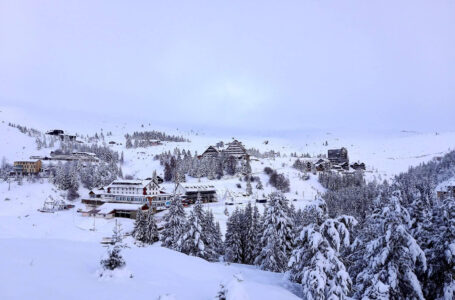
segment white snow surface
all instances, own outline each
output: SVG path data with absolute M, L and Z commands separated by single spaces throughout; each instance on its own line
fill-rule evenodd
M 259 270 L 252 266 L 218 263 L 211 263 L 154 245 L 149 247 L 137 247 L 130 238 L 125 239 L 130 248 L 122 252 L 126 261 L 126 268 L 99 278 L 100 266 L 99 262 L 107 250 L 99 243 L 103 238 L 111 235 L 115 220 L 96 219 L 80 216 L 75 210 L 86 207 L 77 200 L 73 209 L 54 213 L 42 213 L 37 211 L 50 194 L 57 200 L 63 194 L 45 180 L 31 184 L 25 180 L 23 184 L 0 182 L 0 283 L 0 299 L 105 299 L 109 298 L 128 299 L 145 296 L 149 299 L 213 299 L 219 290 L 222 282 L 228 289 L 228 299 L 298 299 L 300 289 L 285 279 L 283 275 Z M 297 208 L 303 207 L 324 191 L 313 174 L 308 181 L 299 180 L 299 172 L 291 167 L 295 159 L 289 156 L 291 152 L 315 154 L 327 154 L 327 149 L 345 146 L 352 162 L 361 161 L 367 164 L 367 180 L 381 180 L 389 178 L 413 165 L 417 165 L 448 152 L 454 146 L 455 132 L 435 133 L 398 132 L 393 133 L 345 134 L 322 132 L 308 132 L 295 137 L 256 137 L 236 136 L 248 148 L 258 148 L 261 152 L 275 150 L 287 155 L 274 159 L 262 159 L 251 163 L 254 175 L 260 177 L 264 185 L 264 190 L 258 191 L 253 183 L 253 194 L 268 194 L 274 189 L 267 184 L 268 178 L 263 172 L 264 167 L 269 166 L 290 178 L 291 192 L 286 195 Z M 34 127 L 44 132 L 55 127 L 66 131 L 90 134 L 112 131 L 113 135 L 105 137 L 105 143 L 112 141 L 123 144 L 110 146 L 117 151 L 124 152 L 125 163 L 122 167 L 124 175 L 130 174 L 139 179 L 150 177 L 155 169 L 161 176 L 164 170 L 153 157 L 157 154 L 177 147 L 201 154 L 207 147 L 221 140 L 228 143 L 233 136 L 210 137 L 198 132 L 162 129 L 151 124 L 117 124 L 104 121 L 94 125 L 88 131 L 86 122 L 73 123 L 69 128 L 62 128 L 48 120 L 39 121 L 13 109 L 0 107 L 0 159 L 4 157 L 10 164 L 17 160 L 26 160 L 32 155 L 48 155 L 52 148 L 36 150 L 35 139 L 23 134 L 16 128 L 8 127 L 8 122 Z M 183 136 L 192 142 L 166 144 L 147 148 L 125 149 L 124 133 L 155 129 Z M 237 177 L 226 176 L 221 180 L 209 181 L 217 189 L 220 199 L 227 189 L 233 192 L 244 192 L 246 184 Z M 215 220 L 220 222 L 222 233 L 226 230 L 225 206 L 223 202 L 205 205 L 214 212 Z M 132 230 L 133 220 L 119 219 L 125 233 Z M 78 191 L 82 197 L 87 197 L 88 191 L 82 188 Z M 198 179 L 187 177 L 188 182 L 197 183 Z M 227 206 L 230 215 L 236 206 Z M 258 204 L 260 211 L 264 208 L 264 204 Z M 159 220 L 165 211 L 156 215 Z M 242 184 L 240 189 L 236 187 L 237 183 Z M 245 201 L 237 206 L 246 206 Z M 323 147 L 326 140 L 329 145 Z

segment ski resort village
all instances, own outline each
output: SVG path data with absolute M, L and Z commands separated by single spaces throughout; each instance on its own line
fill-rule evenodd
M 93 133 L 67 133 L 66 129 L 39 129 L 11 122 L 5 113 L 0 124 L 3 139 L 0 190 L 0 247 L 5 258 L 1 262 L 2 299 L 54 298 L 69 299 L 80 297 L 78 290 L 82 287 L 90 299 L 126 299 L 131 295 L 145 293 L 156 299 L 319 299 L 370 296 L 398 289 L 385 277 L 378 278 L 382 268 L 389 268 L 389 272 L 406 267 L 412 276 L 395 273 L 396 280 L 409 285 L 406 294 L 434 298 L 447 292 L 447 286 L 436 284 L 429 290 L 414 285 L 420 280 L 431 286 L 432 279 L 420 279 L 431 266 L 436 278 L 442 278 L 451 272 L 451 262 L 441 264 L 434 255 L 447 255 L 451 235 L 446 232 L 427 228 L 420 234 L 418 222 L 441 215 L 438 225 L 448 229 L 453 219 L 444 217 L 455 213 L 452 202 L 455 195 L 455 158 L 449 142 L 455 140 L 455 134 L 423 134 L 400 132 L 381 140 L 336 136 L 332 133 L 310 134 L 293 144 L 283 139 L 233 138 L 211 138 L 195 132 L 157 131 L 146 123 L 130 130 L 116 126 Z M 422 246 L 434 242 L 435 252 L 423 252 Z M 397 246 L 402 249 L 398 257 L 392 252 Z M 403 145 L 414 145 L 409 150 L 403 151 Z
M 244 1 L 210 1 L 198 0 L 68 1 L 0 0 L 0 300 L 389 300 L 455 300 L 455 0 Z

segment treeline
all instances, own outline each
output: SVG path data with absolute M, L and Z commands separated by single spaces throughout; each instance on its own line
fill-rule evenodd
M 189 140 L 184 138 L 181 136 L 169 135 L 163 132 L 153 130 L 152 131 L 133 132 L 133 134 L 125 134 L 126 144 L 126 148 L 148 147 L 153 145 L 153 140 L 159 141 L 178 142 L 189 142 Z
M 329 217 L 338 218 L 345 214 L 354 215 L 359 223 L 352 232 L 350 239 L 353 243 L 338 252 L 341 261 L 346 264 L 351 287 L 347 295 L 357 299 L 367 298 L 372 299 L 450 299 L 454 297 L 455 283 L 455 199 L 450 196 L 440 200 L 436 195 L 435 189 L 440 183 L 455 176 L 455 152 L 451 152 L 443 157 L 411 168 L 406 172 L 395 177 L 391 184 L 387 182 L 380 184 L 374 182 L 366 184 L 359 174 L 348 176 L 331 173 L 321 174 L 319 179 L 322 185 L 328 189 L 323 196 L 327 204 Z
M 200 203 L 196 205 L 188 218 L 186 218 L 180 199 L 173 201 L 166 217 L 163 233 L 161 236 L 162 246 L 191 255 L 214 261 L 218 261 L 222 258 L 227 262 L 256 265 L 265 270 L 276 272 L 287 272 L 292 280 L 301 284 L 307 296 L 313 293 L 313 299 L 323 299 L 330 294 L 330 289 L 335 288 L 340 298 L 349 293 L 350 281 L 348 273 L 341 260 L 339 252 L 342 248 L 350 245 L 350 231 L 356 222 L 352 217 L 341 217 L 334 219 L 329 219 L 323 201 L 309 205 L 303 210 L 296 210 L 281 193 L 274 193 L 269 196 L 270 200 L 263 214 L 259 212 L 258 208 L 249 204 L 243 209 L 237 208 L 228 218 L 225 239 L 222 243 L 218 227 L 215 225 L 216 230 L 210 229 L 214 226 L 200 224 L 213 224 L 212 221 L 198 222 L 199 218 L 195 218 L 196 211 L 202 210 Z M 314 275 L 319 281 L 317 286 L 313 284 L 315 279 Z M 205 238 L 204 230 L 208 231 Z M 187 249 L 184 245 L 191 245 Z
M 354 174 L 347 178 L 332 178 L 327 175 L 321 176 L 321 182 L 329 188 L 323 199 L 317 200 L 297 212 L 281 193 L 274 193 L 269 196 L 270 200 L 262 215 L 250 204 L 244 209 L 237 208 L 229 217 L 222 251 L 224 260 L 228 262 L 254 264 L 265 270 L 286 273 L 287 278 L 301 285 L 300 295 L 306 299 L 346 299 L 350 297 L 358 299 L 452 299 L 454 295 L 455 277 L 455 198 L 437 199 L 433 187 L 454 175 L 455 153 L 451 152 L 442 159 L 424 164 L 396 177 L 392 183 L 366 184 L 362 176 Z M 180 201 L 174 201 L 165 222 L 166 241 L 173 241 L 164 246 L 196 256 L 206 257 L 204 250 L 207 242 L 198 238 L 201 232 L 193 236 L 181 228 L 188 228 L 192 222 L 187 221 Z M 331 201 L 339 201 L 344 204 L 334 208 L 327 204 Z M 184 240 L 194 247 L 191 251 L 183 250 Z M 189 232 L 194 233 L 200 226 L 194 226 Z M 175 220 L 176 215 L 180 216 L 179 221 Z
M 41 131 L 40 131 L 36 129 L 12 123 L 8 123 L 8 126 L 15 128 L 16 128 L 22 133 L 32 137 L 37 137 L 42 135 Z
M 281 157 L 281 153 L 279 151 L 277 152 L 273 150 L 268 151 L 264 152 L 260 152 L 260 150 L 255 148 L 249 148 L 251 149 L 247 149 L 247 153 L 251 156 L 264 159 L 265 158 L 272 158 Z
M 231 156 L 227 156 L 223 154 L 213 158 L 209 157 L 198 158 L 197 153 L 192 155 L 191 151 L 181 150 L 177 148 L 172 153 L 169 151 L 155 156 L 155 160 L 159 160 L 161 165 L 164 166 L 164 181 L 176 181 L 177 178 L 181 182 L 187 181 L 185 177 L 187 175 L 195 178 L 206 177 L 211 180 L 214 179 L 219 179 L 226 175 L 234 175 L 240 173 L 246 175 L 251 173 L 251 167 L 248 161 L 244 160 L 238 160 Z
M 49 166 L 50 173 L 49 176 L 49 181 L 60 189 L 60 190 L 67 191 L 67 200 L 73 200 L 79 197 L 78 191 L 80 184 L 87 189 L 91 189 L 108 185 L 119 177 L 123 176 L 121 167 L 118 166 L 115 162 L 111 161 L 110 163 L 102 162 L 94 164 L 94 163 L 84 163 L 70 161 L 63 163 L 59 162 L 58 164 Z
M 59 148 L 53 153 L 58 154 L 71 154 L 74 152 L 86 152 L 93 153 L 102 161 L 109 164 L 112 163 L 119 163 L 121 160 L 121 156 L 118 152 L 113 150 L 109 147 L 105 145 L 92 144 L 88 145 L 89 144 L 83 144 L 75 142 L 67 141 L 62 141 L 59 146 Z

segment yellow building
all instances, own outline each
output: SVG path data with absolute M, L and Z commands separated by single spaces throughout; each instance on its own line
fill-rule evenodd
M 40 172 L 42 167 L 42 163 L 40 159 L 36 161 L 15 161 L 14 164 L 14 171 L 19 174 L 36 174 Z

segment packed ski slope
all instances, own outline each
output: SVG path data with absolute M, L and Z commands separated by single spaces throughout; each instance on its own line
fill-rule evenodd
M 42 213 L 38 211 L 48 196 L 62 197 L 61 192 L 45 180 L 31 183 L 24 180 L 23 184 L 0 182 L 0 281 L 2 285 L 0 299 L 105 299 L 109 298 L 126 299 L 145 296 L 152 299 L 213 299 L 222 283 L 229 286 L 230 299 L 299 299 L 299 289 L 279 274 L 259 270 L 255 267 L 220 263 L 211 263 L 154 245 L 150 247 L 137 247 L 130 238 L 125 239 L 130 248 L 123 251 L 126 262 L 126 268 L 113 274 L 112 278 L 99 278 L 100 260 L 106 249 L 99 243 L 103 238 L 111 235 L 115 220 L 94 219 L 80 216 L 76 211 L 84 206 L 77 200 L 76 207 L 70 210 L 53 213 Z M 306 181 L 299 179 L 297 170 L 291 167 L 294 160 L 289 154 L 294 152 L 314 154 L 327 153 L 327 149 L 343 146 L 348 148 L 351 161 L 364 161 L 367 165 L 367 175 L 369 180 L 390 178 L 399 172 L 447 152 L 455 139 L 455 133 L 419 133 L 398 132 L 378 135 L 312 133 L 292 138 L 235 136 L 249 148 L 257 148 L 262 152 L 270 150 L 281 151 L 282 157 L 273 159 L 263 159 L 251 162 L 253 173 L 261 178 L 265 190 L 257 190 L 253 186 L 253 194 L 267 194 L 274 189 L 267 184 L 268 177 L 263 172 L 264 167 L 269 166 L 290 178 L 291 192 L 286 195 L 296 207 L 303 207 L 323 191 L 315 175 Z M 208 146 L 221 140 L 228 142 L 232 137 L 224 136 L 210 137 L 200 133 L 165 130 L 171 134 L 181 135 L 192 141 L 183 143 L 165 143 L 161 146 L 145 148 L 125 149 L 124 134 L 136 131 L 158 129 L 151 124 L 123 125 L 101 122 L 91 129 L 84 128 L 78 131 L 78 123 L 63 129 L 84 134 L 90 134 L 112 131 L 113 135 L 105 138 L 105 142 L 114 141 L 119 144 L 111 146 L 115 150 L 124 153 L 123 173 L 139 178 L 150 177 L 155 169 L 161 175 L 163 171 L 158 161 L 153 159 L 155 155 L 176 147 L 200 153 Z M 38 122 L 26 115 L 3 108 L 0 111 L 0 134 L 2 141 L 0 148 L 0 157 L 11 163 L 16 160 L 28 159 L 31 155 L 46 155 L 54 148 L 36 149 L 34 138 L 23 134 L 15 128 L 9 127 L 8 122 L 34 127 L 42 131 L 58 127 L 48 120 Z M 220 180 L 210 181 L 217 189 L 221 201 L 207 205 L 225 232 L 227 218 L 222 197 L 225 190 L 244 192 L 245 184 L 235 176 L 226 176 Z M 127 219 L 118 219 L 126 233 L 132 230 L 133 221 Z M 85 197 L 88 191 L 81 188 L 78 193 Z M 198 179 L 187 177 L 188 182 L 198 182 Z M 236 206 L 229 206 L 228 210 L 230 214 Z

